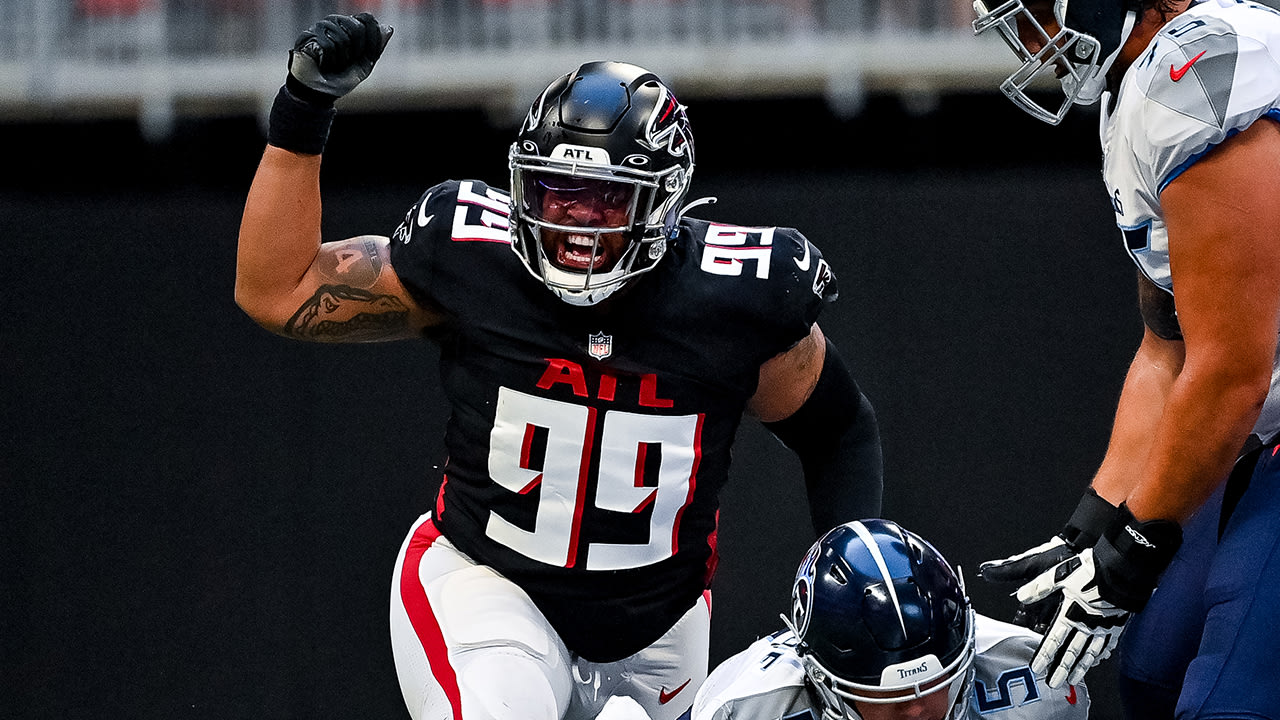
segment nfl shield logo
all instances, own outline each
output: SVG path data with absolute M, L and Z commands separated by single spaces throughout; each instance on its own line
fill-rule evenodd
M 597 334 L 590 334 L 588 340 L 588 352 L 590 356 L 598 360 L 604 359 L 610 356 L 612 352 L 612 337 L 601 332 Z

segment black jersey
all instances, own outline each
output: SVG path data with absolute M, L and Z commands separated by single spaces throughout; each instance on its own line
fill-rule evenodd
M 718 495 L 727 478 L 731 444 L 762 364 L 806 337 L 824 302 L 835 298 L 835 277 L 817 249 L 794 229 L 732 226 L 684 218 L 659 265 L 599 306 L 580 307 L 564 303 L 532 276 L 509 245 L 507 194 L 477 181 L 450 181 L 430 189 L 411 210 L 392 238 L 391 261 L 402 282 L 422 304 L 443 310 L 450 320 L 430 335 L 440 343 L 442 380 L 452 411 L 447 425 L 445 475 L 436 507 L 436 524 L 458 549 L 509 578 L 527 591 L 572 652 L 594 661 L 615 661 L 648 646 L 670 628 L 706 588 L 714 562 Z

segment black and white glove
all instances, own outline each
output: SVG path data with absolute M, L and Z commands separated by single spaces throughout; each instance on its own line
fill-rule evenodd
M 353 15 L 328 15 L 300 34 L 290 52 L 289 67 L 290 90 L 294 89 L 299 85 L 330 98 L 329 102 L 346 95 L 370 75 L 374 65 L 381 55 L 393 33 L 393 27 L 379 23 L 372 14 L 366 12 Z
M 1141 610 L 1150 598 L 1159 578 L 1181 545 L 1182 533 L 1177 523 L 1166 520 L 1137 521 L 1122 503 L 1112 524 L 1094 546 L 1068 558 L 1018 589 L 1015 597 L 1026 606 L 1051 601 L 1058 607 L 1031 664 L 1032 673 L 1046 678 L 1051 688 L 1079 682 L 1088 670 L 1111 654 L 1131 613 Z
M 289 54 L 289 73 L 271 109 L 268 137 L 272 145 L 303 154 L 318 154 L 323 151 L 335 113 L 334 102 L 351 91 L 369 76 L 394 31 L 391 27 L 380 23 L 369 12 L 355 15 L 328 15 L 300 34 Z
M 1049 541 L 1018 554 L 1003 559 L 984 562 L 979 566 L 978 575 L 984 580 L 997 583 L 1027 583 L 1051 568 L 1094 545 L 1116 517 L 1117 509 L 1089 487 L 1084 494 L 1064 528 Z M 1031 603 L 1023 602 L 1014 614 L 1013 622 L 1042 634 L 1057 612 L 1056 597 Z

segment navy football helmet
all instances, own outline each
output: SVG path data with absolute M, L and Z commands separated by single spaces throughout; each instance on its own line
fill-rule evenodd
M 564 301 L 578 306 L 599 303 L 633 278 L 653 268 L 665 253 L 667 241 L 678 221 L 694 167 L 694 147 L 685 108 L 658 77 L 643 68 L 620 62 L 591 62 L 552 82 L 534 102 L 509 153 L 512 201 L 510 220 L 513 247 L 529 271 Z
M 975 0 L 973 4 L 977 17 L 973 24 L 975 35 L 994 28 L 1023 64 L 1001 84 L 1000 90 L 1022 109 L 1038 119 L 1055 125 L 1061 122 L 1073 104 L 1087 105 L 1096 102 L 1106 88 L 1107 74 L 1140 17 L 1141 0 Z M 1061 86 L 1062 97 L 1056 108 L 1036 102 L 1027 94 L 1040 78 L 1055 78 Z
M 797 647 L 809 682 L 822 702 L 824 718 L 861 718 L 853 702 L 879 704 L 910 702 L 936 693 L 946 693 L 946 718 L 963 718 L 969 701 L 975 651 L 975 615 L 958 574 L 931 544 L 889 520 L 870 519 L 837 526 L 817 541 L 799 567 L 793 586 L 790 625 L 799 640 Z

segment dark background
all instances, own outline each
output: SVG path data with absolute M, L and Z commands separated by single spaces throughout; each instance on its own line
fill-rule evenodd
M 392 565 L 403 534 L 435 494 L 445 413 L 429 343 L 317 347 L 277 338 L 257 327 L 233 305 L 234 255 L 240 209 L 264 141 L 254 118 L 182 121 L 172 141 L 149 146 L 132 123 L 1 124 L 0 210 L 6 278 L 0 341 L 5 410 L 0 430 L 4 551 L 0 716 L 20 718 L 404 718 L 385 627 Z M 820 100 L 699 103 L 691 108 L 699 154 L 693 194 L 720 197 L 695 215 L 734 223 L 796 226 L 824 250 L 839 275 L 841 297 L 821 319 L 878 411 L 887 462 L 885 514 L 924 535 L 964 569 L 978 610 L 1006 619 L 1013 609 L 1006 592 L 975 579 L 976 564 L 1041 542 L 1060 527 L 1101 457 L 1123 374 L 1140 335 L 1133 279 L 1102 188 L 1094 116 L 1081 111 L 1060 128 L 1042 126 L 994 95 L 946 96 L 931 113 L 907 113 L 894 97 L 874 97 L 856 120 L 833 118 Z M 505 150 L 513 130 L 492 127 L 482 114 L 339 115 L 325 163 L 325 237 L 390 232 L 422 189 L 446 177 L 479 177 L 505 186 Z M 797 462 L 754 422 L 744 423 L 721 516 L 722 563 L 715 588 L 713 662 L 780 626 L 794 566 L 812 540 Z M 1111 662 L 1091 673 L 1095 718 L 1116 718 Z

